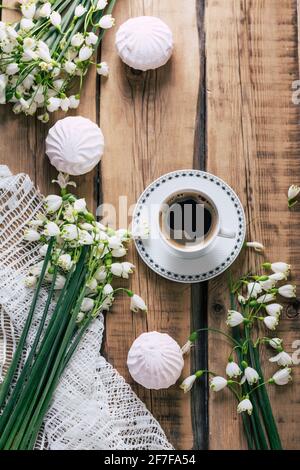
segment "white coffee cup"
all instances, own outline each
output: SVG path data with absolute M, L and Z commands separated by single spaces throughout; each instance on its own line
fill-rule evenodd
M 221 220 L 219 211 L 214 201 L 203 191 L 186 188 L 172 193 L 162 202 L 159 213 L 159 235 L 170 252 L 182 258 L 189 259 L 200 256 L 211 250 L 218 237 L 234 239 L 236 235 L 236 232 L 225 226 Z M 176 218 L 182 222 L 181 227 L 174 226 Z M 196 228 L 195 232 L 190 230 L 192 225 L 199 226 L 199 230 Z M 189 226 L 186 231 L 186 221 Z

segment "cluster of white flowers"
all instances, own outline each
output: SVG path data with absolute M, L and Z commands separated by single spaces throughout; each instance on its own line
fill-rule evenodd
M 278 325 L 283 306 L 275 301 L 278 295 L 287 299 L 296 298 L 296 286 L 286 283 L 292 267 L 284 262 L 264 263 L 262 267 L 272 274 L 253 276 L 247 276 L 240 279 L 231 290 L 237 297 L 241 310 L 228 310 L 227 325 L 233 328 L 242 325 L 250 331 L 256 321 L 262 322 L 268 330 L 275 330 Z M 249 366 L 245 360 L 239 364 L 233 360 L 232 353 L 226 367 L 226 378 L 213 374 L 209 371 L 198 371 L 184 380 L 180 387 L 186 392 L 190 391 L 197 379 L 205 373 L 214 375 L 210 382 L 211 391 L 218 392 L 228 387 L 238 387 L 236 393 L 240 398 L 237 409 L 238 413 L 246 412 L 251 416 L 253 409 L 253 405 L 251 401 L 251 387 L 255 389 L 266 384 L 287 385 L 292 379 L 291 375 L 293 362 L 292 358 L 283 348 L 283 341 L 279 338 L 271 338 L 263 337 L 256 340 L 254 347 L 258 347 L 259 344 L 266 344 L 276 351 L 276 355 L 268 360 L 272 363 L 276 363 L 280 368 L 264 384 L 260 382 L 261 377 L 256 369 Z M 197 332 L 194 332 L 182 349 L 183 354 L 189 352 L 197 337 Z M 250 393 L 244 396 L 239 392 L 246 382 L 250 388 Z M 261 251 L 262 245 L 258 246 L 250 241 L 250 247 Z M 242 346 L 247 352 L 249 337 Z M 280 281 L 284 285 L 279 285 Z
M 54 283 L 54 290 L 60 290 L 64 288 L 69 272 L 75 269 L 83 247 L 89 247 L 88 268 L 84 296 L 78 317 L 78 322 L 82 322 L 88 312 L 93 316 L 104 310 L 108 310 L 111 306 L 116 292 L 122 290 L 126 292 L 131 298 L 130 309 L 134 312 L 140 310 L 146 312 L 148 308 L 142 298 L 127 289 L 112 287 L 113 277 L 121 277 L 127 279 L 134 269 L 134 265 L 129 262 L 119 262 L 119 259 L 125 256 L 127 252 L 127 245 L 131 240 L 131 235 L 126 229 L 114 230 L 106 227 L 96 220 L 92 214 L 88 212 L 85 199 L 76 197 L 72 194 L 67 192 L 66 185 L 75 185 L 60 173 L 58 180 L 62 188 L 62 195 L 50 195 L 45 198 L 45 213 L 38 214 L 35 219 L 30 222 L 24 233 L 24 239 L 28 242 L 37 242 L 41 243 L 40 256 L 44 259 L 51 248 L 51 251 L 44 278 L 45 282 Z M 30 288 L 35 288 L 43 269 L 44 261 L 41 261 L 31 267 L 24 284 Z M 50 240 L 54 240 L 54 246 L 49 248 Z
M 70 109 L 76 109 L 80 102 L 80 91 L 76 94 L 68 94 L 77 76 L 81 86 L 93 56 L 103 35 L 103 31 L 112 27 L 115 21 L 111 14 L 106 12 L 106 6 L 110 12 L 110 4 L 107 0 L 87 1 L 84 6 L 70 0 L 63 2 L 59 0 L 48 1 L 36 0 L 20 0 L 22 17 L 19 22 L 12 24 L 0 21 L 0 104 L 13 103 L 13 111 L 18 114 L 22 112 L 29 116 L 38 112 L 38 118 L 43 122 L 48 122 L 49 114 L 60 109 L 66 112 Z M 104 76 L 108 76 L 109 68 L 106 62 L 101 62 L 97 67 L 97 73 Z

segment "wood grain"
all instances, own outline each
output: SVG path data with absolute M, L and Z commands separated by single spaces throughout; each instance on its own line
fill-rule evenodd
M 289 185 L 300 180 L 299 152 L 300 148 L 299 125 L 299 108 L 292 103 L 292 81 L 299 78 L 297 23 L 297 2 L 286 0 L 254 0 L 250 1 L 217 0 L 206 3 L 207 103 L 207 169 L 228 181 L 240 196 L 245 207 L 248 224 L 248 239 L 262 241 L 266 247 L 266 258 L 273 261 L 282 260 L 293 264 L 294 281 L 299 280 L 300 250 L 298 238 L 300 219 L 299 210 L 288 212 L 286 196 Z M 245 448 L 245 443 L 240 430 L 240 421 L 236 419 L 235 404 L 231 396 L 216 394 L 210 397 L 209 415 L 210 419 L 210 449 Z M 294 385 L 280 389 L 273 387 L 270 394 L 284 446 L 290 449 L 299 448 L 300 401 L 297 395 L 300 379 L 299 367 L 294 369 Z M 209 326 L 224 328 L 227 304 L 226 287 L 226 275 L 210 283 L 209 290 Z M 300 322 L 297 307 L 287 309 L 280 324 L 280 332 L 288 352 L 293 352 L 292 345 L 294 340 L 300 337 Z M 224 374 L 224 364 L 228 348 L 225 342 L 218 338 L 218 342 L 209 339 L 209 366 L 219 374 Z M 241 258 L 235 268 L 236 273 L 245 272 L 249 269 L 258 270 L 265 257 L 248 252 Z M 267 366 L 267 375 L 276 370 L 275 366 Z M 267 352 L 263 358 L 265 364 L 271 352 Z
M 27 172 L 43 192 L 48 194 L 59 189 L 50 182 L 57 176 L 57 171 L 50 165 L 48 159 L 45 154 L 45 139 L 49 129 L 57 120 L 66 117 L 65 113 L 59 112 L 52 115 L 50 121 L 47 125 L 43 124 L 34 117 L 13 114 L 11 105 L 0 106 L 0 133 L 1 137 L 0 141 L 1 163 L 7 164 L 13 173 L 22 172 Z M 86 78 L 81 98 L 81 103 L 76 112 L 67 114 L 79 115 L 86 117 L 97 123 L 98 117 L 96 111 L 96 106 L 98 105 L 99 89 L 95 67 L 93 67 Z M 97 167 L 94 171 L 79 178 L 74 178 L 77 184 L 77 193 L 85 196 L 88 202 L 89 206 L 95 210 L 97 205 L 96 196 L 94 192 L 98 175 Z M 5 21 L 15 21 L 20 17 L 19 13 L 11 10 L 2 9 L 2 19 Z M 15 3 L 11 0 L 4 0 L 3 5 L 13 6 Z
M 265 259 L 291 262 L 296 282 L 300 273 L 300 249 L 299 245 L 300 207 L 288 213 L 285 195 L 290 184 L 300 182 L 299 152 L 300 148 L 300 108 L 292 103 L 292 81 L 299 79 L 299 46 L 300 0 L 189 0 L 184 3 L 180 0 L 119 0 L 115 12 L 118 26 L 129 17 L 148 14 L 161 17 L 173 30 L 175 41 L 174 56 L 166 66 L 156 71 L 144 73 L 133 71 L 121 63 L 115 51 L 113 30 L 109 31 L 103 42 L 101 58 L 109 62 L 111 72 L 109 80 L 97 78 L 95 68 L 91 70 L 85 83 L 81 104 L 76 113 L 101 124 L 106 140 L 106 149 L 102 165 L 89 175 L 75 179 L 78 184 L 77 193 L 85 196 L 94 210 L 101 200 L 114 205 L 119 215 L 119 196 L 126 195 L 128 208 L 135 203 L 138 196 L 151 181 L 165 172 L 190 167 L 204 168 L 226 180 L 237 191 L 244 205 L 248 223 L 248 239 L 262 241 L 266 246 L 265 257 L 246 251 L 232 269 L 236 275 L 251 269 L 256 270 Z M 149 309 L 148 316 L 130 314 L 128 298 L 120 298 L 107 318 L 105 334 L 105 353 L 109 361 L 131 382 L 126 365 L 126 356 L 131 343 L 141 332 L 154 330 L 168 332 L 183 345 L 191 329 L 206 325 L 224 328 L 228 304 L 226 275 L 200 286 L 190 287 L 171 283 L 156 276 L 142 264 L 133 249 L 128 255 L 137 268 L 130 287 L 146 299 Z M 191 395 L 184 395 L 177 389 L 151 393 L 133 384 L 134 389 L 150 408 L 177 449 L 201 448 L 220 449 L 246 448 L 234 400 L 230 394 L 213 394 L 207 404 L 207 383 L 198 384 Z M 1 163 L 8 164 L 12 172 L 27 172 L 45 193 L 55 190 L 50 182 L 56 174 L 45 156 L 44 143 L 49 127 L 64 114 L 56 114 L 46 127 L 34 118 L 14 115 L 9 105 L 0 107 L 0 141 Z M 288 387 L 272 389 L 270 394 L 285 448 L 299 449 L 300 402 L 298 396 L 300 371 L 295 367 L 294 384 Z M 193 368 L 205 367 L 208 353 L 209 368 L 223 376 L 228 346 L 221 338 L 209 334 L 193 352 Z M 292 354 L 294 341 L 300 339 L 300 302 L 285 309 L 279 332 L 284 338 L 286 350 Z M 16 13 L 4 9 L 1 14 L 4 20 L 14 20 Z M 124 220 L 117 219 L 117 225 L 124 226 L 130 222 L 130 216 Z M 190 365 L 188 360 L 183 375 L 189 375 Z M 12 6 L 14 0 L 4 0 L 4 4 Z M 206 435 L 208 414 L 210 435 Z M 274 366 L 268 366 L 269 373 L 274 372 Z M 268 351 L 264 356 L 265 362 L 270 355 Z
M 111 69 L 110 79 L 101 86 L 100 123 L 107 140 L 107 155 L 102 164 L 102 185 L 104 201 L 118 206 L 118 197 L 125 194 L 128 198 L 128 205 L 134 204 L 140 194 L 149 183 L 159 176 L 169 171 L 192 167 L 193 161 L 194 130 L 199 82 L 199 60 L 195 2 L 191 0 L 183 7 L 180 0 L 170 2 L 125 0 L 117 3 L 115 14 L 118 24 L 133 16 L 152 15 L 162 18 L 172 29 L 175 41 L 175 50 L 171 61 L 163 68 L 145 73 L 133 71 L 126 67 L 115 54 L 114 38 L 110 37 L 104 44 L 101 58 L 109 62 Z M 139 314 L 130 315 L 128 299 L 120 300 L 107 318 L 106 331 L 106 353 L 108 358 L 131 383 L 126 364 L 126 356 L 133 340 L 142 332 L 156 330 L 170 333 L 181 345 L 185 342 L 190 330 L 190 290 L 188 286 L 174 284 L 158 277 L 145 267 L 134 252 L 130 256 L 137 268 L 131 287 L 146 299 L 149 309 L 147 317 Z M 134 388 L 159 420 L 175 448 L 189 449 L 193 444 L 190 398 L 174 387 L 170 390 L 150 393 L 133 384 Z M 187 362 L 184 374 L 189 374 L 189 366 Z

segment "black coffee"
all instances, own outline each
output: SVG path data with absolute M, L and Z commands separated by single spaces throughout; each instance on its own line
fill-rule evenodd
M 175 241 L 181 243 L 190 243 L 203 238 L 208 234 L 212 226 L 212 216 L 211 212 L 203 200 L 200 198 L 188 196 L 179 197 L 172 203 L 170 205 L 167 215 L 166 223 L 170 230 L 170 237 Z

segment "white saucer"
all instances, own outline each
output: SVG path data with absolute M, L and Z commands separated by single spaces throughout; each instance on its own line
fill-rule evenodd
M 142 225 L 147 224 L 150 230 L 150 236 L 146 239 L 136 239 L 135 242 L 138 253 L 147 265 L 158 274 L 170 280 L 183 283 L 193 283 L 205 281 L 211 279 L 225 271 L 232 264 L 239 254 L 243 246 L 246 228 L 244 211 L 239 199 L 233 190 L 222 180 L 215 176 L 205 172 L 196 170 L 183 170 L 166 174 L 162 176 L 148 186 L 138 200 L 133 216 L 133 230 L 138 230 Z M 211 249 L 207 252 L 192 259 L 184 259 L 169 251 L 167 246 L 161 238 L 156 236 L 159 229 L 159 212 L 161 204 L 171 192 L 186 190 L 187 188 L 204 191 L 215 203 L 220 214 L 220 219 L 226 223 L 236 233 L 236 237 L 232 239 L 217 237 Z

